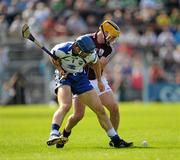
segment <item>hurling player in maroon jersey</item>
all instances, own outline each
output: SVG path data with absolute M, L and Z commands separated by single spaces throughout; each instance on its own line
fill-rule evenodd
M 120 31 L 119 27 L 113 22 L 110 20 L 105 20 L 100 26 L 98 31 L 94 33 L 90 34 L 88 34 L 93 40 L 96 46 L 96 50 L 100 61 L 102 72 L 107 64 L 114 53 L 113 54 L 113 49 L 110 45 L 119 37 Z M 90 65 L 86 66 L 86 71 L 87 73 L 92 86 L 94 87 L 100 98 L 102 103 L 108 110 L 110 114 L 110 119 L 113 126 L 116 131 L 118 130 L 119 123 L 120 119 L 120 116 L 118 104 L 116 100 L 105 76 L 102 76 L 102 82 L 104 83 L 105 89 L 103 92 L 100 92 L 98 88 L 98 83 L 94 72 Z M 85 104 L 81 103 L 77 96 L 75 97 L 74 98 L 74 112 L 73 114 L 69 116 L 68 121 L 63 131 L 63 136 L 68 138 L 71 133 L 72 128 L 83 118 L 85 111 Z M 131 142 L 127 142 L 122 139 L 122 143 L 121 147 L 129 147 L 133 145 L 133 143 Z M 57 143 L 56 147 L 61 149 L 64 145 L 60 144 L 59 146 Z M 110 140 L 110 146 L 114 146 Z

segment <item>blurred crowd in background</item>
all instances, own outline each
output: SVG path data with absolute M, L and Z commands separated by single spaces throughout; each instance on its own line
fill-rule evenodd
M 49 0 L 0 0 L 0 75 L 3 74 L 10 62 L 8 59 L 8 53 L 10 49 L 7 42 L 14 41 L 22 41 L 21 30 L 23 24 L 28 23 L 30 27 L 41 42 L 50 46 L 54 44 L 83 34 L 97 31 L 99 26 L 103 20 L 108 19 L 112 20 L 120 27 L 121 31 L 120 37 L 114 45 L 116 54 L 107 68 L 106 73 L 114 91 L 117 95 L 119 100 L 128 100 L 127 95 L 130 94 L 132 99 L 139 100 L 143 100 L 143 91 L 146 78 L 147 78 L 147 83 L 152 84 L 165 82 L 180 85 L 180 4 L 179 0 Z M 25 47 L 29 48 L 34 47 L 29 44 Z M 133 91 L 127 94 L 129 90 Z

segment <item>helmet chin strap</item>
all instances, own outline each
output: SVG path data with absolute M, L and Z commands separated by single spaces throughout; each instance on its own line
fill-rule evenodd
M 78 56 L 78 54 L 75 48 L 76 47 L 76 43 L 74 43 L 73 46 L 72 50 L 72 54 L 75 56 Z
M 104 38 L 105 43 L 109 45 L 110 44 L 106 39 L 106 37 L 102 24 L 101 27 Z

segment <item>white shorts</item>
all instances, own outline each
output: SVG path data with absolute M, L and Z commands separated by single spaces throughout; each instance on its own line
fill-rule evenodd
M 98 96 L 100 96 L 105 93 L 111 91 L 112 91 L 111 87 L 110 87 L 106 78 L 104 77 L 101 78 L 103 85 L 104 83 L 105 90 L 102 92 L 100 92 L 97 84 L 97 80 L 96 79 L 94 80 L 90 80 L 91 85 L 92 85 L 96 92 L 97 92 Z M 77 98 L 79 96 L 77 95 L 73 95 L 73 98 Z
M 106 89 L 102 92 L 99 91 L 98 84 L 96 79 L 94 80 L 90 80 L 90 82 L 93 87 L 96 91 L 98 95 L 99 96 L 107 92 L 112 91 L 111 87 L 110 87 L 106 78 L 104 77 L 101 78 L 103 85 L 104 83 L 105 88 Z

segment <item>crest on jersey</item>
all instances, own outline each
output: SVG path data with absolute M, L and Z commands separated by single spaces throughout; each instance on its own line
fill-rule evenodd
M 97 50 L 98 56 L 102 56 L 104 52 L 104 49 L 99 49 Z
M 83 64 L 83 61 L 79 61 L 78 64 L 81 65 Z

